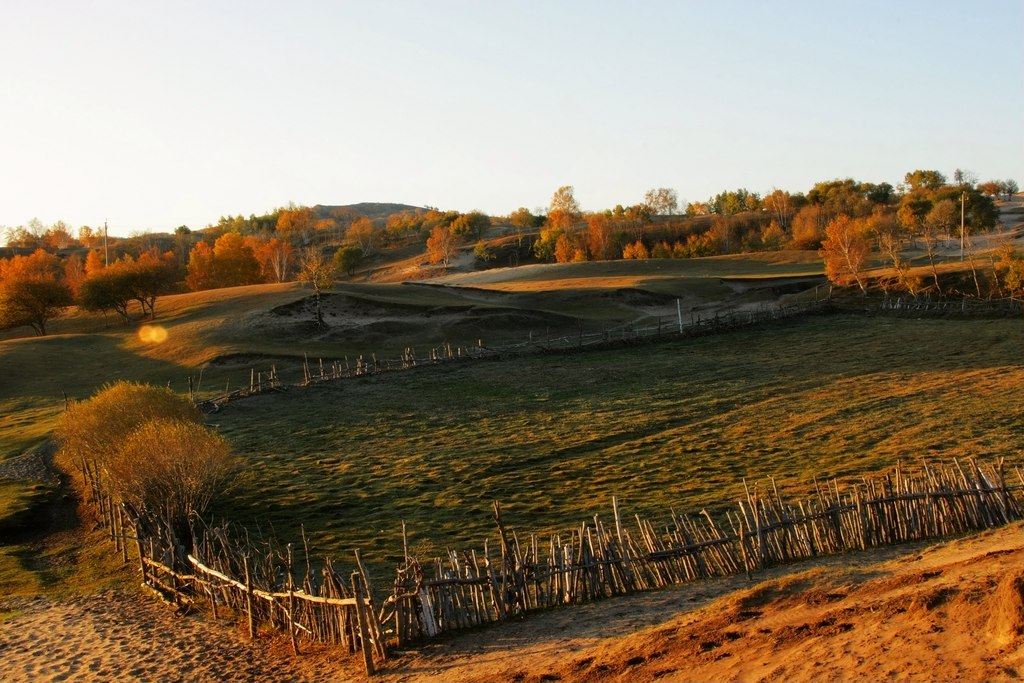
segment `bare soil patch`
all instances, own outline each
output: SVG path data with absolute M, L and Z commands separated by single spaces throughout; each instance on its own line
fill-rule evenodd
M 376 679 L 393 683 L 515 681 L 833 681 L 837 680 L 994 681 L 1018 679 L 1024 667 L 1024 525 L 1019 524 L 934 546 L 907 546 L 830 558 L 797 566 L 772 568 L 750 579 L 739 576 L 551 611 L 520 621 L 456 636 L 397 654 Z M 304 654 L 296 659 L 281 636 L 265 633 L 255 644 L 248 641 L 242 629 L 178 611 L 132 591 L 119 590 L 73 599 L 8 599 L 0 601 L 0 679 L 7 681 L 97 681 L 117 679 L 148 681 L 283 681 L 360 680 L 363 676 L 356 659 L 342 652 L 305 645 Z

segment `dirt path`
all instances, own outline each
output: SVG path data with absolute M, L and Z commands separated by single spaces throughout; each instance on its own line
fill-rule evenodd
M 762 572 L 752 582 L 743 576 L 704 582 L 543 613 L 526 620 L 464 634 L 396 655 L 377 679 L 389 683 L 516 681 L 668 681 L 879 680 L 972 681 L 1013 680 L 1024 674 L 1024 526 L 1018 525 L 934 546 L 903 547 L 849 555 Z M 0 681 L 338 681 L 363 679 L 357 660 L 344 653 L 305 646 L 304 656 L 293 658 L 285 639 L 266 635 L 253 646 L 240 628 L 211 624 L 208 617 L 177 615 L 170 607 L 126 591 L 64 601 L 41 599 L 0 601 Z

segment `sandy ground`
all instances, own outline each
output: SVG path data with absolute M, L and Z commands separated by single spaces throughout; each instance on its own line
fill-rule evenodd
M 541 613 L 526 620 L 475 631 L 396 654 L 376 679 L 389 683 L 515 681 L 919 681 L 1009 681 L 1024 676 L 1024 524 L 937 545 L 886 549 L 768 570 L 749 579 L 743 575 Z M 252 645 L 240 626 L 210 624 L 210 616 L 182 615 L 155 600 L 130 591 L 59 601 L 44 598 L 0 600 L 0 681 L 338 681 L 363 679 L 360 661 L 344 652 L 304 645 L 304 654 L 296 659 L 281 636 L 265 635 Z

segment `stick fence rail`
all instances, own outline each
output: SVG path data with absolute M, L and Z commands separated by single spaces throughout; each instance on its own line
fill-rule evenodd
M 375 591 L 358 550 L 348 581 L 329 559 L 315 572 L 307 555 L 298 576 L 291 548 L 259 547 L 227 526 L 193 529 L 190 549 L 181 545 L 172 530 L 152 515 L 117 504 L 106 492 L 97 473 L 85 470 L 86 490 L 123 561 L 129 562 L 128 542 L 132 541 L 144 584 L 179 604 L 206 603 L 217 620 L 225 610 L 232 619 L 245 619 L 253 639 L 261 626 L 287 632 L 297 655 L 300 639 L 341 646 L 361 655 L 368 675 L 388 656 L 389 648 L 444 634 L 528 615 L 534 611 L 710 578 L 754 572 L 765 567 L 851 551 L 948 536 L 998 526 L 1024 518 L 1024 473 L 1015 465 L 1009 474 L 1002 459 L 986 465 L 956 461 L 944 466 L 925 465 L 910 471 L 898 465 L 890 472 L 842 485 L 836 480 L 814 484 L 814 494 L 802 500 L 785 500 L 772 479 L 764 491 L 744 485 L 745 495 L 721 516 L 680 514 L 673 508 L 658 524 L 638 515 L 626 519 L 613 497 L 611 521 L 606 525 L 597 515 L 567 531 L 541 539 L 536 533 L 522 536 L 506 528 L 499 503 L 492 505 L 497 537 L 477 549 L 454 551 L 428 561 L 404 552 L 389 592 Z
M 362 357 L 311 361 L 306 355 L 302 363 L 303 380 L 291 385 L 280 378 L 276 364 L 261 372 L 251 367 L 248 383 L 208 399 L 197 400 L 193 377 L 188 378 L 189 395 L 198 407 L 208 412 L 215 412 L 232 401 L 270 391 L 286 391 L 292 387 L 303 387 L 325 382 L 412 369 L 423 366 L 482 359 L 509 358 L 532 354 L 589 350 L 664 340 L 696 337 L 766 324 L 776 321 L 838 311 L 914 317 L 959 315 L 976 316 L 993 315 L 997 316 L 1020 315 L 1024 310 L 1024 302 L 1016 299 L 993 299 L 933 300 L 927 297 L 891 296 L 855 304 L 839 304 L 832 299 L 830 287 L 820 296 L 816 287 L 813 299 L 784 305 L 764 305 L 754 310 L 736 311 L 705 317 L 691 311 L 684 316 L 682 309 L 676 315 L 651 318 L 638 323 L 629 323 L 602 331 L 558 336 L 531 337 L 526 342 L 486 347 L 481 339 L 473 346 L 453 346 L 446 342 L 431 348 L 419 356 L 413 347 L 405 348 L 399 358 Z
M 704 317 L 689 312 L 685 321 L 681 310 L 678 315 L 657 317 L 638 323 L 631 323 L 601 331 L 558 336 L 531 337 L 525 342 L 491 347 L 478 340 L 474 346 L 454 346 L 446 342 L 428 349 L 426 353 L 418 357 L 414 348 L 405 348 L 399 358 L 384 359 L 372 353 L 368 359 L 360 355 L 352 361 L 346 356 L 343 360 L 303 359 L 302 366 L 303 380 L 295 384 L 288 384 L 280 378 L 276 364 L 264 372 L 251 368 L 248 384 L 205 400 L 197 400 L 193 377 L 188 378 L 189 395 L 198 406 L 208 412 L 215 412 L 231 401 L 269 391 L 286 391 L 291 387 L 302 387 L 324 382 L 406 370 L 422 366 L 481 359 L 509 358 L 536 353 L 587 350 L 660 340 L 701 336 L 785 319 L 831 311 L 829 298 L 817 298 L 812 301 L 793 304 L 761 307 L 756 310 L 733 312 Z

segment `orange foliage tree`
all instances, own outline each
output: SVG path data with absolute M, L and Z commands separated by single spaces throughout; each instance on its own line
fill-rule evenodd
M 46 324 L 72 303 L 71 291 L 62 279 L 62 269 L 58 258 L 40 249 L 27 256 L 16 256 L 9 260 L 0 262 L 0 328 L 29 326 L 40 336 L 46 335 Z
M 459 237 L 453 233 L 449 226 L 439 225 L 434 227 L 429 238 L 427 239 L 426 246 L 428 254 L 428 259 L 431 264 L 441 263 L 444 268 L 447 268 L 452 257 L 457 251 L 459 244 Z
M 863 293 L 867 293 L 865 274 L 870 248 L 863 221 L 855 220 L 844 214 L 840 214 L 827 225 L 823 242 L 819 254 L 823 257 L 826 275 L 832 282 L 842 286 L 848 286 L 851 282 L 856 284 Z
M 212 248 L 205 242 L 198 242 L 190 253 L 186 283 L 193 291 L 222 287 L 236 286 L 261 283 L 263 279 L 260 262 L 258 261 L 251 245 L 237 232 L 228 232 L 218 238 Z

